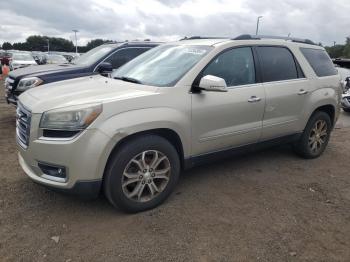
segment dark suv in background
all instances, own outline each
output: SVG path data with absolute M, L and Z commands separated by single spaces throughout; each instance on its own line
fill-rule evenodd
M 31 88 L 44 84 L 75 78 L 96 74 L 107 75 L 116 69 L 148 50 L 160 44 L 160 43 L 146 41 L 142 42 L 136 41 L 138 42 L 127 42 L 102 45 L 93 49 L 74 60 L 70 63 L 66 63 L 55 65 L 44 65 L 29 67 L 12 71 L 9 75 L 5 82 L 5 94 L 7 102 L 15 105 L 17 104 L 18 96 L 25 91 Z

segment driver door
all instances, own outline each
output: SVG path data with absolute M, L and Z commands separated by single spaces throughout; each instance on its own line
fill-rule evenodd
M 224 79 L 228 88 L 228 92 L 216 92 L 204 91 L 192 94 L 192 153 L 194 156 L 230 148 L 237 147 L 257 142 L 261 136 L 262 128 L 262 123 L 265 105 L 265 93 L 262 84 L 256 82 L 255 66 L 252 49 L 249 47 L 240 47 L 224 51 L 211 61 L 198 77 L 200 78 L 210 74 Z

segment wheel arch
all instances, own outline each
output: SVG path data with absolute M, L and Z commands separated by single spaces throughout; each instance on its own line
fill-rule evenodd
M 315 113 L 320 111 L 328 114 L 331 120 L 332 127 L 334 127 L 335 123 L 335 118 L 336 110 L 334 105 L 330 104 L 324 104 L 326 105 L 317 106 L 319 107 L 315 108 L 310 117 L 311 118 Z
M 156 135 L 161 137 L 165 139 L 171 143 L 174 147 L 178 153 L 181 165 L 182 170 L 184 166 L 184 150 L 182 141 L 178 133 L 175 131 L 169 128 L 156 128 L 154 129 L 139 131 L 124 137 L 115 144 L 112 149 L 108 157 L 104 168 L 103 177 L 104 179 L 105 173 L 112 158 L 116 153 L 117 155 L 118 150 L 129 141 L 137 137 L 147 135 Z

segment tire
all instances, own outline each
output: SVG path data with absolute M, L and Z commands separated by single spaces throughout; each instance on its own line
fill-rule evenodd
M 350 108 L 343 108 L 343 111 L 349 113 L 350 113 Z
M 320 111 L 316 111 L 310 118 L 304 130 L 300 139 L 294 145 L 294 149 L 296 153 L 302 157 L 307 159 L 311 159 L 319 157 L 324 151 L 329 141 L 332 128 L 330 117 L 327 113 Z M 315 132 L 316 125 L 318 125 L 317 131 L 323 125 L 320 123 L 325 123 L 326 127 L 323 127 L 321 132 Z M 314 147 L 316 141 L 316 148 Z
M 107 166 L 104 178 L 104 191 L 107 198 L 112 205 L 126 212 L 135 213 L 154 208 L 167 199 L 176 186 L 180 172 L 180 163 L 179 156 L 175 148 L 168 140 L 156 135 L 144 135 L 130 140 L 123 144 L 111 157 Z

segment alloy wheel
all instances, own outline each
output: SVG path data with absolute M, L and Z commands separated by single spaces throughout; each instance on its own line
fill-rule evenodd
M 328 134 L 327 130 L 328 130 L 327 122 L 324 120 L 319 120 L 317 121 L 316 121 L 312 129 L 311 130 L 308 142 L 309 147 L 312 153 L 316 154 L 320 151 L 327 140 Z
M 171 171 L 170 161 L 164 154 L 156 150 L 147 150 L 149 151 L 144 151 L 131 159 L 124 170 L 122 178 L 122 188 L 123 192 L 128 199 L 139 202 L 147 202 L 153 199 L 162 192 L 163 192 L 169 182 Z

